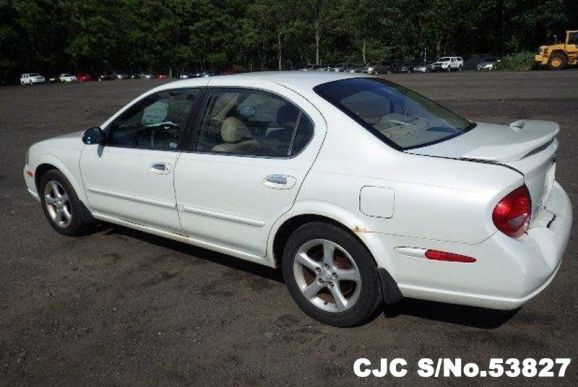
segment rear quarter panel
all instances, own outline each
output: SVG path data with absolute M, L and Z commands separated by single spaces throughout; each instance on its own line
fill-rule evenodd
M 370 239 L 369 234 L 387 234 L 401 237 L 466 244 L 477 244 L 488 238 L 497 231 L 491 219 L 491 213 L 499 199 L 523 183 L 522 176 L 516 172 L 501 166 L 435 157 L 412 155 L 397 151 L 384 144 L 337 109 L 327 105 L 323 108 L 328 124 L 328 133 L 319 155 L 303 185 L 291 214 L 308 210 L 339 221 L 363 239 Z M 385 187 L 394 191 L 393 216 L 388 218 L 365 215 L 360 208 L 360 193 L 363 186 Z

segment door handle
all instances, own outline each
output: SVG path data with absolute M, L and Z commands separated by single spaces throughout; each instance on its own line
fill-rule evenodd
M 263 180 L 263 184 L 267 187 L 275 189 L 282 189 L 287 190 L 293 188 L 296 182 L 296 178 L 292 176 L 285 175 L 279 174 L 273 174 L 268 176 Z
M 171 171 L 171 165 L 166 163 L 158 162 L 160 163 L 156 163 L 152 164 L 149 171 L 154 174 L 164 175 L 165 174 L 169 174 Z

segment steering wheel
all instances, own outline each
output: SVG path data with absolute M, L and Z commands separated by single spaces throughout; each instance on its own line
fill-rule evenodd
M 155 140 L 167 139 L 171 139 L 171 135 L 174 139 L 177 139 L 180 128 L 179 126 L 171 122 L 164 122 L 151 127 L 150 139 L 151 147 L 155 148 Z M 170 133 L 174 131 L 176 133 Z

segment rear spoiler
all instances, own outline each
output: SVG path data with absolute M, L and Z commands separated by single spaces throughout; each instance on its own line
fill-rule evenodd
M 509 127 L 513 130 L 517 132 L 526 128 L 532 129 L 537 128 L 541 128 L 541 129 L 554 132 L 552 136 L 553 138 L 559 132 L 560 128 L 558 124 L 554 122 L 550 121 L 534 120 L 519 120 L 509 124 Z
M 512 129 L 512 134 L 502 139 L 498 142 L 491 143 L 473 150 L 463 155 L 463 158 L 471 159 L 492 160 L 501 162 L 516 161 L 521 159 L 538 148 L 550 143 L 558 133 L 560 129 L 558 124 L 550 121 L 530 120 L 520 120 L 512 123 L 508 126 Z

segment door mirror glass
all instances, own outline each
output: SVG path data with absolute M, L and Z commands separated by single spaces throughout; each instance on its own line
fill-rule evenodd
M 94 127 L 86 130 L 83 134 L 82 139 L 83 143 L 89 145 L 96 144 L 100 144 L 103 142 L 104 138 L 104 134 L 103 130 L 99 127 Z

